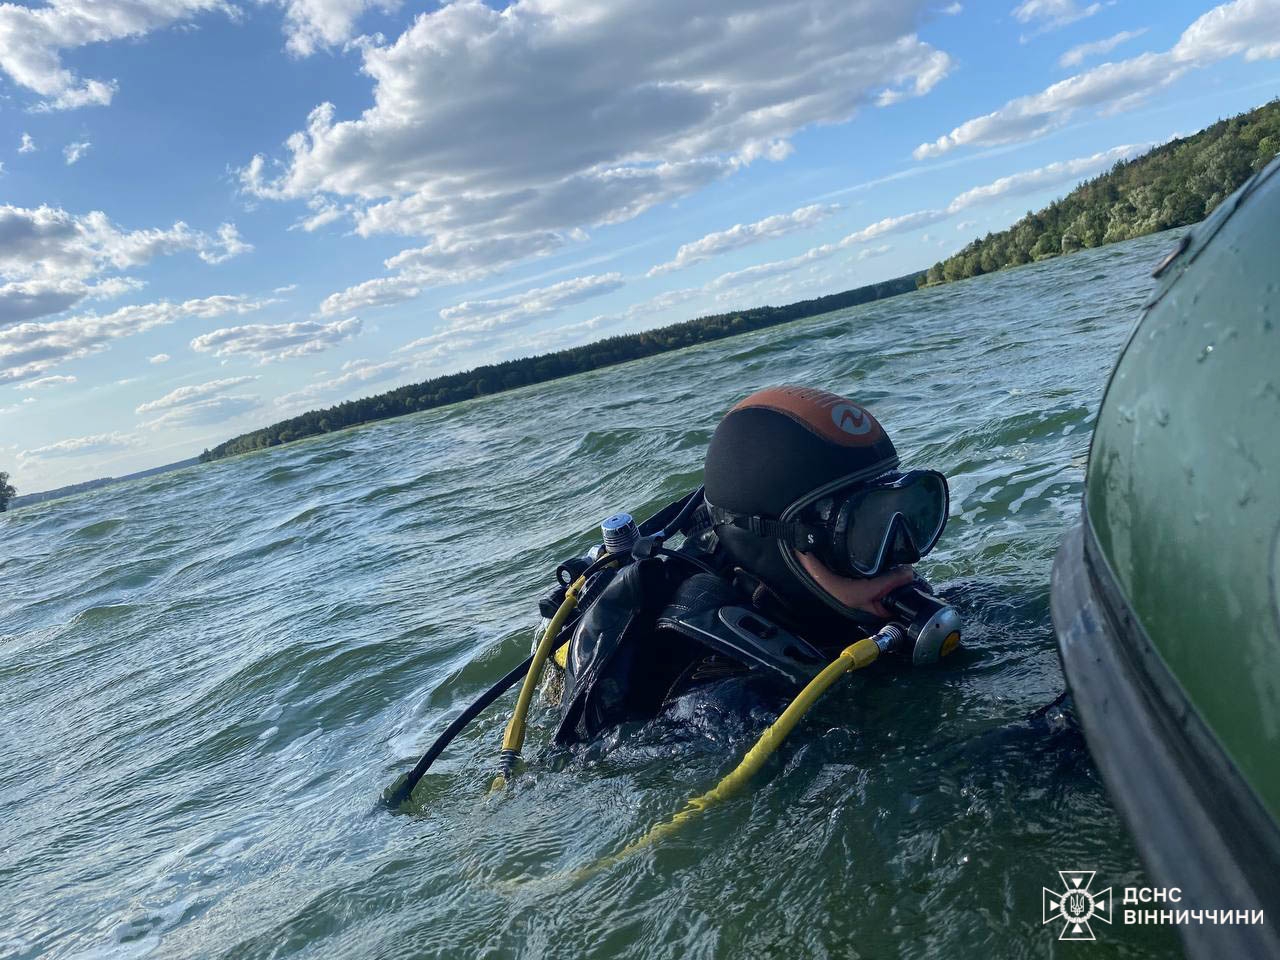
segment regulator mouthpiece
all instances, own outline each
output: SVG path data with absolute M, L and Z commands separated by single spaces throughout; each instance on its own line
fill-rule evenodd
M 955 608 L 912 584 L 895 590 L 882 599 L 882 604 L 894 614 L 894 619 L 900 626 L 903 635 L 896 645 L 898 652 L 910 655 L 914 665 L 935 663 L 955 650 L 961 639 L 961 618 Z
M 605 549 L 608 554 L 617 554 L 630 553 L 639 538 L 639 530 L 631 515 L 624 512 L 619 512 L 602 521 L 600 527 Z

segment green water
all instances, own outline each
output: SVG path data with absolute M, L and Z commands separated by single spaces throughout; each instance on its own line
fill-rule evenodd
M 1149 271 L 1174 240 L 1166 234 L 862 307 L 567 380 L 16 511 L 0 518 L 0 957 L 917 957 L 1166 956 L 1178 948 L 1167 931 L 1097 924 L 1097 944 L 1060 944 L 1041 922 L 1041 887 L 1058 887 L 1057 870 L 1090 869 L 1116 890 L 1148 881 L 1075 729 L 1022 721 L 1063 688 L 1048 612 L 1049 565 L 1063 530 L 1076 518 L 1088 439 L 1106 374 L 1150 287 Z M 704 447 L 720 414 L 748 392 L 779 381 L 815 384 L 861 399 L 889 426 L 909 464 L 939 467 L 952 478 L 952 519 L 925 572 L 964 598 L 968 647 L 934 671 L 878 665 L 841 685 L 810 716 L 750 789 L 661 846 L 577 886 L 536 880 L 613 851 L 727 772 L 771 718 L 690 711 L 567 753 L 546 750 L 553 714 L 535 705 L 523 774 L 502 797 L 486 798 L 509 698 L 470 728 L 424 780 L 421 816 L 392 815 L 376 806 L 379 793 L 469 701 L 527 654 L 537 603 L 557 562 L 587 547 L 595 522 L 620 508 L 643 516 L 697 484 Z

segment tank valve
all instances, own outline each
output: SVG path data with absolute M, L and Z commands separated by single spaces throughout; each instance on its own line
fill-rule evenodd
M 610 516 L 601 522 L 600 527 L 606 552 L 610 554 L 630 553 L 639 538 L 639 530 L 631 515 L 623 511 Z

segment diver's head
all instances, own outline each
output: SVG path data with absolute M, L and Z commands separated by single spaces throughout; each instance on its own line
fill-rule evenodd
M 812 615 L 814 604 L 870 627 L 888 616 L 878 599 L 913 578 L 909 566 L 931 550 L 947 521 L 948 495 L 945 477 L 933 471 L 898 472 L 899 456 L 886 431 L 868 410 L 845 398 L 813 388 L 786 386 L 758 391 L 735 406 L 718 425 L 708 448 L 705 464 L 705 493 L 719 539 L 735 563 L 759 578 L 801 616 Z

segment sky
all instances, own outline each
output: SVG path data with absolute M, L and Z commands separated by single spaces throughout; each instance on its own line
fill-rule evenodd
M 925 268 L 982 234 L 1002 228 L 1123 158 L 1280 96 L 1280 0 L 1235 0 L 1218 6 L 1174 0 L 1023 0 L 1017 4 L 938 0 L 532 0 L 415 5 L 391 0 L 41 0 L 0 4 L 0 466 L 22 493 L 159 466 L 288 416 L 470 367 L 729 310 L 819 296 Z

